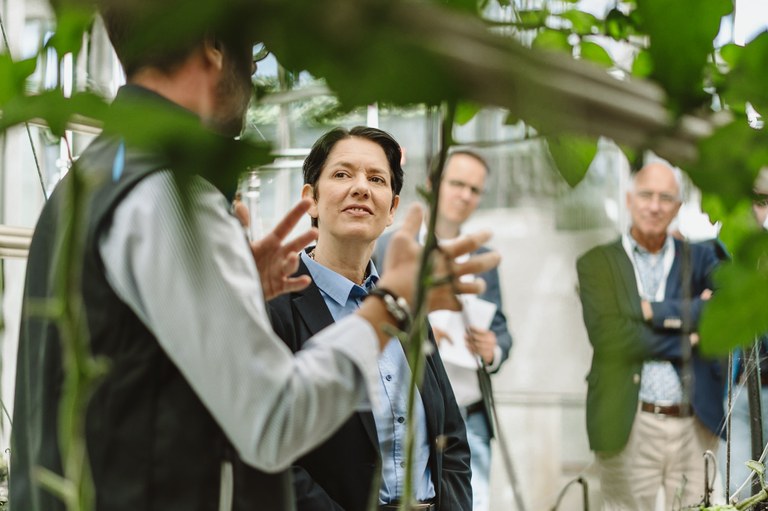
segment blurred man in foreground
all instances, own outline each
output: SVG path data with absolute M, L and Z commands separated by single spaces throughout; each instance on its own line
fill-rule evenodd
M 305 200 L 266 238 L 249 247 L 221 192 L 198 172 L 180 164 L 179 147 L 156 140 L 137 148 L 131 137 L 108 123 L 56 190 L 42 212 L 30 248 L 17 369 L 10 491 L 11 508 L 26 511 L 59 511 L 64 505 L 40 486 L 41 468 L 60 475 L 63 471 L 61 455 L 73 446 L 59 444 L 59 414 L 63 389 L 71 374 L 71 361 L 54 318 L 40 314 L 40 305 L 67 292 L 65 303 L 74 308 L 80 298 L 92 355 L 109 360 L 109 370 L 95 389 L 82 420 L 95 489 L 95 509 L 101 511 L 138 510 L 155 511 L 237 509 L 283 510 L 293 508 L 292 488 L 286 466 L 328 436 L 373 394 L 378 377 L 377 356 L 390 337 L 382 329 L 398 322 L 381 298 L 368 300 L 356 312 L 315 337 L 296 357 L 271 330 L 264 300 L 308 285 L 308 278 L 290 279 L 297 266 L 297 251 L 317 235 L 312 231 L 285 245 L 282 240 L 310 206 Z M 105 0 L 103 18 L 129 81 L 112 104 L 112 111 L 127 111 L 139 101 L 152 107 L 145 123 L 166 123 L 170 129 L 184 126 L 203 143 L 238 134 L 251 93 L 252 42 L 238 7 L 247 8 L 250 2 L 218 4 L 217 11 L 240 23 L 222 25 L 216 17 L 192 34 L 175 34 L 162 45 L 136 47 L 135 35 L 176 27 L 169 23 L 184 6 L 173 2 Z M 397 238 L 381 285 L 411 301 L 420 248 L 414 240 L 422 215 L 414 208 Z M 62 220 L 73 207 L 70 200 L 75 192 L 84 208 L 82 245 Z M 493 266 L 499 260 L 493 255 L 452 268 L 456 275 Z M 485 237 L 460 241 L 449 250 L 451 257 L 475 249 Z M 430 295 L 431 308 L 454 302 L 444 286 Z M 197 132 L 201 124 L 209 131 L 207 137 Z

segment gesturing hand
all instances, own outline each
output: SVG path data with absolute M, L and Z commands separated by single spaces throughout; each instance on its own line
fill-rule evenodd
M 430 289 L 427 298 L 427 310 L 459 310 L 461 306 L 456 297 L 456 293 L 461 294 L 467 293 L 474 294 L 483 292 L 486 284 L 480 279 L 475 279 L 470 282 L 463 282 L 459 279 L 462 275 L 482 273 L 498 265 L 500 260 L 498 253 L 491 251 L 471 257 L 463 263 L 456 263 L 455 258 L 474 251 L 490 238 L 490 233 L 483 232 L 467 236 L 463 236 L 451 243 L 442 245 L 434 265 L 433 279 L 443 283 Z M 412 303 L 415 284 L 422 249 L 416 239 L 422 220 L 422 210 L 415 205 L 410 208 L 401 228 L 393 234 L 385 257 L 383 277 L 378 285 L 391 289 Z
M 286 237 L 309 209 L 311 201 L 307 199 L 299 202 L 278 224 L 275 228 L 261 239 L 250 243 L 253 256 L 259 272 L 265 298 L 269 300 L 285 293 L 301 290 L 310 284 L 311 280 L 309 276 L 290 277 L 298 269 L 299 251 L 312 241 L 317 239 L 317 230 L 313 228 L 288 242 L 283 243 Z

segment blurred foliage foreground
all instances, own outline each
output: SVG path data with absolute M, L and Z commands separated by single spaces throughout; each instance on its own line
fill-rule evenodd
M 631 162 L 647 148 L 683 167 L 704 194 L 703 206 L 713 220 L 722 221 L 722 236 L 734 259 L 719 271 L 717 291 L 704 317 L 701 329 L 701 348 L 721 355 L 768 329 L 768 318 L 763 309 L 768 300 L 768 237 L 752 225 L 749 210 L 753 182 L 760 168 L 768 164 L 766 132 L 747 123 L 748 104 L 758 112 L 768 111 L 768 34 L 763 33 L 743 47 L 731 43 L 717 49 L 713 46 L 723 18 L 734 11 L 730 0 L 631 0 L 612 3 L 602 17 L 579 9 L 576 0 L 527 2 L 524 10 L 510 0 L 283 0 L 192 2 L 176 1 L 175 10 L 136 35 L 136 45 L 168 44 L 210 22 L 226 30 L 248 30 L 255 40 L 263 41 L 285 68 L 293 72 L 306 71 L 324 80 L 346 110 L 378 101 L 396 105 L 453 105 L 445 110 L 459 122 L 469 120 L 483 105 L 507 108 L 510 124 L 522 120 L 548 139 L 552 156 L 564 178 L 573 186 L 581 181 L 596 152 L 598 136 L 610 137 L 622 147 Z M 105 108 L 108 100 L 89 90 L 66 94 L 61 86 L 30 94 L 26 85 L 44 52 L 54 48 L 59 59 L 80 52 L 93 27 L 94 7 L 84 0 L 57 0 L 52 4 L 56 17 L 55 33 L 32 59 L 16 60 L 6 51 L 0 54 L 0 131 L 32 120 L 44 122 L 60 137 L 71 120 L 85 120 L 118 132 L 130 142 L 166 151 L 197 169 L 216 169 L 214 180 L 232 180 L 243 168 L 268 162 L 268 148 L 222 140 L 176 118 L 148 111 L 141 105 L 119 112 Z M 614 59 L 615 47 L 628 50 L 631 58 Z
M 759 113 L 768 107 L 768 68 L 768 34 L 761 34 L 743 48 L 732 43 L 716 49 L 713 43 L 723 19 L 734 11 L 730 0 L 637 0 L 617 3 L 601 17 L 578 9 L 577 2 L 526 2 L 539 7 L 521 10 L 508 0 L 435 0 L 430 2 L 374 0 L 263 0 L 256 2 L 229 0 L 222 2 L 177 2 L 172 18 L 158 16 L 158 23 L 136 35 L 136 45 L 167 44 L 213 20 L 225 29 L 249 31 L 254 40 L 264 41 L 285 68 L 294 72 L 305 70 L 325 80 L 346 110 L 379 101 L 399 105 L 455 103 L 457 121 L 467 121 L 483 105 L 507 108 L 510 123 L 522 120 L 548 138 L 553 160 L 571 186 L 580 182 L 595 154 L 599 135 L 616 140 L 631 161 L 646 148 L 684 167 L 704 195 L 704 210 L 723 225 L 721 235 L 733 256 L 733 262 L 719 273 L 719 288 L 702 323 L 702 347 L 713 353 L 724 353 L 768 328 L 768 318 L 759 307 L 768 299 L 768 266 L 760 264 L 768 239 L 752 225 L 748 207 L 755 175 L 768 161 L 766 134 L 747 123 L 748 103 Z M 119 113 L 106 108 L 106 99 L 88 90 L 66 95 L 60 87 L 30 94 L 25 85 L 40 59 L 14 60 L 7 52 L 0 54 L 0 130 L 31 120 L 42 120 L 59 136 L 70 121 L 83 118 L 111 127 L 135 143 L 165 149 L 202 169 L 216 168 L 216 180 L 231 179 L 247 165 L 258 165 L 269 160 L 268 150 L 244 144 L 230 145 L 189 126 L 179 129 L 172 115 L 149 124 L 141 105 Z M 57 22 L 55 34 L 39 52 L 54 48 L 59 57 L 80 52 L 93 26 L 94 8 L 82 0 L 57 0 L 53 5 Z M 633 57 L 616 62 L 611 55 L 617 47 L 628 49 Z

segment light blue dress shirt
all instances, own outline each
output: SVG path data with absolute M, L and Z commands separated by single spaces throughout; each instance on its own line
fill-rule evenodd
M 379 496 L 379 504 L 386 504 L 400 500 L 404 489 L 407 428 L 408 424 L 407 395 L 411 374 L 405 354 L 399 342 L 391 340 L 378 358 L 380 377 L 379 395 L 381 407 L 373 413 L 376 426 L 382 465 L 382 478 Z M 302 257 L 335 322 L 355 312 L 370 289 L 374 288 L 379 277 L 373 262 L 369 262 L 369 275 L 363 286 L 357 284 L 318 263 L 302 252 Z M 415 408 L 416 436 L 414 455 L 414 485 L 416 500 L 425 501 L 434 498 L 435 492 L 428 463 L 429 457 L 429 446 L 423 402 L 418 391 Z
M 682 384 L 677 372 L 671 362 L 664 360 L 648 360 L 643 364 L 639 394 L 639 399 L 645 402 L 662 405 L 682 403 L 683 398 Z M 667 280 L 669 273 L 669 269 L 664 267 L 663 261 L 668 251 L 674 252 L 674 244 L 671 236 L 667 236 L 664 246 L 658 253 L 651 253 L 638 244 L 633 237 L 629 235 L 629 242 L 632 249 L 632 262 L 639 276 L 644 292 L 642 298 L 652 302 L 656 301 L 657 292 L 663 281 Z

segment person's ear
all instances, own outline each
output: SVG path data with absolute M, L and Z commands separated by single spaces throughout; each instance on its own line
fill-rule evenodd
M 224 55 L 224 51 L 222 43 L 214 37 L 206 37 L 203 44 L 203 52 L 207 63 L 219 70 L 223 69 Z
M 314 219 L 318 218 L 317 204 L 317 200 L 315 195 L 313 186 L 309 184 L 304 184 L 302 188 L 301 195 L 302 199 L 310 198 L 313 201 L 308 211 L 309 216 Z
M 391 226 L 394 221 L 395 214 L 399 204 L 399 195 L 397 195 L 393 197 L 393 199 L 392 204 L 389 213 L 387 224 L 387 226 Z

